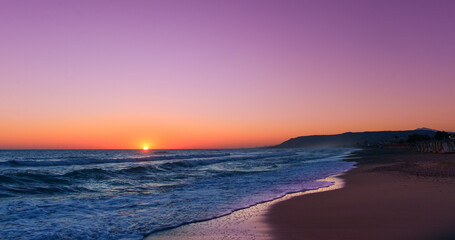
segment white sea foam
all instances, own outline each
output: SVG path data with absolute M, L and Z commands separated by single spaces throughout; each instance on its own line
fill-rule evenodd
M 0 168 L 0 222 L 4 223 L 0 231 L 0 236 L 9 239 L 139 239 L 151 232 L 225 215 L 242 208 L 280 197 L 288 193 L 324 187 L 328 184 L 316 180 L 350 169 L 354 164 L 338 160 L 342 157 L 350 153 L 352 149 L 241 149 L 237 150 L 169 150 L 164 154 L 154 154 L 137 151 L 0 151 L 1 162 L 18 161 L 26 162 L 29 164 L 10 166 L 4 163 Z M 88 161 L 92 164 L 80 164 Z

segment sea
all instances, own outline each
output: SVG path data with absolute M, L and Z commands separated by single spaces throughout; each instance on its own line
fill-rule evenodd
M 158 231 L 226 215 L 233 211 L 278 198 L 290 193 L 326 187 L 333 183 L 315 181 L 353 168 L 354 162 L 341 161 L 356 149 L 288 149 L 258 148 L 253 149 L 187 150 L 0 150 L 0 239 L 139 239 Z

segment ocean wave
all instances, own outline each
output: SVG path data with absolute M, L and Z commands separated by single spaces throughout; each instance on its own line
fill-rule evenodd
M 14 185 L 16 186 L 0 186 L 0 192 L 6 192 L 16 194 L 39 195 L 47 194 L 62 193 L 67 194 L 71 193 L 86 192 L 90 192 L 91 190 L 83 187 L 77 186 L 68 186 L 54 185 L 46 186 L 24 185 L 18 186 Z M 8 196 L 12 196 L 9 194 L 4 194 L 4 195 Z
M 160 171 L 154 166 L 136 166 L 127 168 L 120 170 L 110 170 L 98 168 L 84 169 L 77 169 L 62 174 L 47 172 L 29 171 L 9 172 L 0 174 L 0 184 L 19 184 L 23 185 L 28 184 L 34 184 L 43 183 L 57 185 L 71 185 L 78 181 L 85 181 L 89 179 L 98 180 L 103 180 L 120 177 L 120 175 L 128 175 L 139 176 L 136 174 L 145 173 L 152 173 L 149 171 Z
M 160 158 L 160 160 L 168 160 L 148 165 L 133 165 L 123 168 L 115 170 L 109 169 L 104 169 L 100 167 L 92 168 L 85 168 L 72 170 L 64 173 L 56 173 L 51 171 L 35 170 L 26 170 L 4 171 L 0 176 L 0 183 L 22 183 L 36 181 L 50 183 L 59 183 L 68 184 L 72 181 L 91 179 L 107 179 L 111 177 L 117 177 L 120 175 L 129 175 L 138 176 L 138 174 L 149 174 L 162 172 L 166 172 L 197 167 L 226 162 L 248 161 L 260 159 L 264 161 L 268 158 L 287 157 L 295 156 L 295 153 L 268 153 L 266 154 L 260 154 L 249 156 L 231 156 L 227 154 L 183 155 L 172 156 L 171 158 Z M 32 163 L 24 161 L 18 162 L 12 159 L 8 164 L 19 164 L 25 166 L 62 166 L 67 161 L 36 162 Z M 102 163 L 113 163 L 114 161 L 129 162 L 134 159 L 134 162 L 138 162 L 158 160 L 156 157 L 152 159 L 148 158 L 144 158 L 116 159 L 103 159 Z M 236 169 L 231 167 L 224 169 L 219 167 L 215 169 L 207 169 L 222 172 L 222 171 L 237 172 L 250 172 L 267 170 L 268 169 L 258 170 L 248 168 Z M 91 164 L 100 163 L 91 159 L 86 159 Z M 266 166 L 275 168 L 277 164 L 268 164 Z M 85 165 L 80 162 L 74 163 L 71 165 Z M 292 161 L 292 158 L 288 160 Z M 194 160 L 190 159 L 197 158 Z
M 246 168 L 238 168 L 229 165 L 240 161 L 243 163 L 254 160 L 260 159 L 265 162 L 268 158 L 291 157 L 296 153 L 278 152 L 280 153 L 268 153 L 252 155 L 240 155 L 232 156 L 228 154 L 221 154 L 175 155 L 169 160 L 143 165 L 132 164 L 122 168 L 105 168 L 101 166 L 93 168 L 75 167 L 71 167 L 67 172 L 38 169 L 12 169 L 0 172 L 0 192 L 6 195 L 10 193 L 26 193 L 30 194 L 43 193 L 41 194 L 70 192 L 87 191 L 87 188 L 80 188 L 77 186 L 88 182 L 86 181 L 104 182 L 108 182 L 113 185 L 128 185 L 128 179 L 132 181 L 146 181 L 150 184 L 159 181 L 165 181 L 166 176 L 172 176 L 177 182 L 179 178 L 186 179 L 197 179 L 211 177 L 222 177 L 262 172 L 277 168 L 277 164 L 266 164 L 266 166 L 253 166 Z M 57 165 L 55 163 L 41 162 L 32 166 L 60 166 L 64 161 L 59 161 Z M 192 171 L 188 174 L 188 170 L 193 169 L 199 167 L 208 167 L 203 171 Z M 229 162 L 227 166 L 217 165 L 217 163 Z M 140 160 L 151 160 L 142 158 Z M 121 182 L 116 181 L 123 178 Z M 136 189 L 140 186 L 134 186 Z
M 344 150 L 307 150 L 303 149 L 281 150 L 259 149 L 236 149 L 230 150 L 169 150 L 167 154 L 154 154 L 128 150 L 118 151 L 87 151 L 83 150 L 65 151 L 26 151 L 6 152 L 6 157 L 0 154 L 4 167 L 0 167 L 0 216 L 0 222 L 7 222 L 0 229 L 0 239 L 21 239 L 25 237 L 33 239 L 141 239 L 145 234 L 174 226 L 220 216 L 256 203 L 268 200 L 287 193 L 318 187 L 321 183 L 314 180 L 351 168 L 353 163 L 333 161 L 337 158 L 325 159 L 342 155 Z M 28 157 L 37 157 L 33 164 Z
M 247 161 L 254 160 L 259 160 L 257 159 L 265 160 L 269 158 L 286 157 L 294 156 L 297 154 L 290 152 L 292 153 L 286 152 L 280 152 L 278 153 L 271 153 L 251 155 L 233 156 L 222 158 L 205 159 L 191 160 L 179 161 L 175 161 L 164 163 L 159 165 L 159 168 L 169 170 L 177 168 L 189 168 L 208 165 L 225 162 Z
M 38 173 L 36 172 L 27 171 L 23 172 L 15 172 L 5 173 L 0 175 L 0 183 L 9 183 L 22 184 L 42 182 L 43 183 L 62 184 L 60 183 L 69 184 L 71 183 L 71 179 L 66 179 L 68 180 L 63 179 L 61 175 L 57 175 Z
M 113 163 L 143 162 L 148 161 L 174 160 L 180 159 L 207 158 L 212 158 L 216 157 L 229 156 L 229 153 L 223 153 L 221 154 L 208 154 L 176 155 L 171 155 L 153 156 L 130 158 L 83 158 L 73 159 L 55 160 L 43 161 L 21 160 L 12 160 L 0 162 L 0 166 L 61 166 L 84 165 L 96 164 Z

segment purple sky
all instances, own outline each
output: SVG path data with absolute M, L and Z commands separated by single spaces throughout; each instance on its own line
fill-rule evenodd
M 423 126 L 455 131 L 455 1 L 242 1 L 0 1 L 0 133 L 0 148 L 19 147 L 132 148 L 145 143 L 159 147 L 229 147 L 274 144 L 298 135 L 337 133 L 347 131 L 412 129 Z

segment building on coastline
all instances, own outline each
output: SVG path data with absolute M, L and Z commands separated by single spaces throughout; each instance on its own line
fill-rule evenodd
M 443 140 L 439 140 L 427 141 L 417 142 L 415 147 L 417 152 L 421 152 L 440 153 L 455 153 L 455 140 L 450 138 L 451 139 Z

